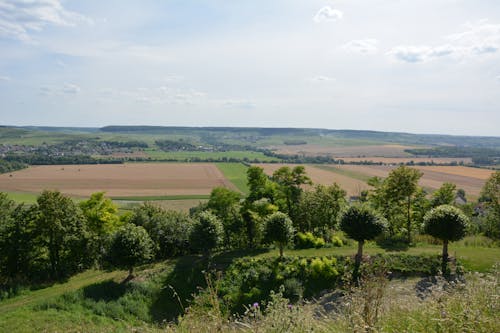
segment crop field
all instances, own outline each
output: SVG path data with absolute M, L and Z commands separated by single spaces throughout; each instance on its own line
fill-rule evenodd
M 458 166 L 417 166 L 416 168 L 424 173 L 420 181 L 420 185 L 431 190 L 437 189 L 445 182 L 450 182 L 456 184 L 458 188 L 463 188 L 469 196 L 478 197 L 486 179 L 492 174 L 492 170 L 481 169 L 468 167 Z M 341 165 L 334 167 L 341 170 L 348 171 L 371 177 L 376 176 L 383 178 L 387 176 L 390 171 L 396 167 L 394 166 L 362 165 Z
M 326 170 L 319 167 L 320 166 L 305 165 L 306 173 L 310 177 L 314 184 L 331 185 L 335 183 L 339 184 L 347 193 L 349 195 L 359 195 L 361 191 L 369 188 L 369 186 L 362 180 L 351 177 L 344 174 L 337 173 Z M 255 165 L 263 168 L 265 173 L 272 176 L 272 173 L 281 167 L 288 166 L 292 168 L 297 165 L 277 164 L 255 164 Z
M 88 196 L 92 193 L 104 190 L 109 197 L 129 197 L 191 195 L 208 195 L 214 187 L 222 186 L 236 190 L 237 189 L 214 164 L 204 163 L 132 163 L 130 164 L 98 165 L 69 165 L 47 166 L 35 166 L 15 172 L 0 175 L 0 191 L 22 193 L 38 193 L 45 189 L 56 189 L 66 194 L 74 196 Z
M 153 159 L 162 160 L 185 160 L 200 159 L 204 160 L 211 159 L 217 160 L 224 159 L 231 159 L 231 158 L 243 160 L 244 159 L 248 159 L 249 161 L 257 159 L 261 161 L 265 161 L 269 162 L 274 161 L 278 161 L 277 158 L 267 156 L 260 152 L 250 151 L 228 151 L 222 152 L 200 151 L 187 151 L 167 152 L 159 150 L 148 149 L 143 152 L 148 156 Z
M 464 157 L 465 158 L 447 158 L 415 157 L 382 157 L 371 156 L 367 157 L 342 157 L 341 159 L 348 163 L 351 162 L 359 162 L 368 161 L 376 163 L 391 164 L 401 164 L 408 163 L 412 161 L 416 164 L 419 163 L 430 163 L 443 164 L 458 163 L 462 162 L 466 164 L 472 163 L 472 159 Z
M 347 157 L 352 158 L 361 158 L 363 161 L 367 157 L 385 157 L 389 158 L 400 157 L 408 158 L 412 155 L 405 152 L 404 149 L 411 149 L 417 147 L 391 144 L 389 145 L 382 145 L 378 144 L 370 145 L 342 146 L 325 146 L 310 144 L 304 145 L 280 145 L 271 147 L 278 153 L 296 155 L 294 154 L 309 156 L 330 156 L 336 158 L 343 158 Z

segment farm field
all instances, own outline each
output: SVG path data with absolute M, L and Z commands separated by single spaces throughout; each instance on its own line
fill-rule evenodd
M 208 195 L 214 187 L 221 186 L 237 190 L 237 189 L 214 164 L 204 163 L 131 163 L 129 164 L 99 165 L 69 165 L 47 166 L 34 166 L 15 172 L 0 175 L 0 191 L 22 193 L 39 193 L 45 189 L 56 189 L 68 195 L 75 196 L 88 196 L 92 193 L 104 190 L 109 197 L 130 197 L 188 195 Z
M 322 169 L 318 166 L 309 165 L 305 165 L 306 173 L 310 177 L 314 184 L 330 185 L 337 182 L 350 196 L 359 195 L 361 191 L 369 188 L 365 181 L 341 174 Z M 288 166 L 292 168 L 298 165 L 286 164 L 266 164 L 263 163 L 259 164 L 253 164 L 263 168 L 265 173 L 269 175 L 281 167 Z
M 481 169 L 461 166 L 417 166 L 416 168 L 424 173 L 420 181 L 420 185 L 426 188 L 432 189 L 437 189 L 445 182 L 451 182 L 457 185 L 457 188 L 463 188 L 469 196 L 478 197 L 486 179 L 492 174 L 492 170 Z M 385 178 L 395 166 L 361 165 L 339 165 L 331 168 L 337 168 L 343 171 L 347 171 L 371 177 L 375 176 Z
M 402 164 L 408 163 L 412 161 L 416 164 L 421 163 L 432 163 L 443 164 L 458 163 L 462 162 L 466 164 L 472 163 L 472 158 L 448 158 L 444 157 L 440 158 L 422 157 L 382 157 L 370 156 L 368 157 L 342 157 L 341 159 L 348 163 L 355 162 L 359 162 L 368 161 L 376 163 L 391 164 Z
M 327 155 L 336 158 L 343 158 L 347 157 L 352 158 L 360 158 L 364 160 L 368 157 L 379 157 L 392 158 L 401 157 L 408 158 L 413 156 L 403 150 L 417 147 L 392 144 L 387 144 L 383 145 L 379 144 L 369 145 L 341 146 L 326 146 L 310 144 L 306 144 L 304 145 L 276 145 L 269 148 L 274 149 L 277 153 L 295 155 L 295 154 L 309 156 Z
M 257 159 L 257 160 L 269 162 L 276 161 L 279 159 L 267 156 L 260 152 L 250 151 L 227 151 L 223 152 L 199 151 L 185 151 L 167 152 L 159 150 L 153 149 L 148 149 L 143 152 L 148 157 L 159 160 L 179 160 L 202 159 L 204 160 L 209 159 L 219 160 L 222 159 L 248 159 L 249 161 Z

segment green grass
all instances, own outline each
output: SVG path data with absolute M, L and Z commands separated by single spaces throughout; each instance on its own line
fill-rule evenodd
M 449 246 L 449 255 L 458 258 L 467 270 L 471 271 L 486 272 L 490 271 L 493 265 L 500 262 L 500 247 L 472 247 L 456 245 L 452 243 Z M 357 251 L 357 244 L 352 246 L 334 247 L 330 248 L 310 249 L 295 250 L 293 249 L 285 250 L 286 255 L 307 257 L 333 255 L 354 255 Z M 426 244 L 410 248 L 402 253 L 417 255 L 422 254 L 433 254 L 440 255 L 442 250 L 442 245 L 430 245 Z M 372 243 L 367 243 L 364 247 L 364 254 L 391 253 L 395 252 L 387 251 L 379 247 Z M 261 257 L 278 256 L 278 250 L 274 250 L 257 255 Z
M 27 306 L 55 297 L 62 295 L 67 292 L 76 290 L 90 284 L 96 283 L 111 279 L 124 279 L 128 274 L 124 271 L 114 271 L 108 272 L 96 270 L 89 270 L 71 277 L 68 281 L 61 283 L 57 283 L 49 287 L 33 291 L 28 291 L 16 297 L 0 302 L 0 313 L 4 314 L 19 307 Z
M 228 159 L 232 158 L 235 159 L 242 160 L 246 159 L 250 161 L 257 159 L 264 162 L 280 161 L 276 158 L 267 156 L 260 152 L 248 151 L 237 151 L 215 152 L 191 151 L 167 152 L 150 148 L 149 148 L 144 151 L 148 156 L 154 159 L 161 160 L 172 160 L 185 161 L 198 158 L 199 159 L 209 159 L 220 160 L 224 158 Z
M 248 167 L 243 164 L 239 163 L 216 163 L 216 165 L 220 171 L 224 174 L 224 176 L 236 186 L 239 190 L 245 194 L 249 194 L 249 190 L 247 184 L 247 176 L 246 174 Z
M 32 193 L 14 192 L 5 192 L 11 200 L 15 201 L 17 203 L 21 203 L 32 204 L 36 203 L 36 200 L 39 195 L 39 194 Z

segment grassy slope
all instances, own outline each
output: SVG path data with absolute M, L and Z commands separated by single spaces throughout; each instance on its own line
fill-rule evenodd
M 216 165 L 226 178 L 230 181 L 241 191 L 245 194 L 248 194 L 248 190 L 246 174 L 248 167 L 240 163 L 216 163 Z
M 200 266 L 200 258 L 196 256 L 189 256 L 145 267 L 138 271 L 135 286 L 124 286 L 119 283 L 126 275 L 124 271 L 105 272 L 92 270 L 76 275 L 67 282 L 27 293 L 0 303 L 0 331 L 30 332 L 51 331 L 83 331 L 101 332 L 114 331 L 123 332 L 138 329 L 138 331 L 156 331 L 160 329 L 153 323 L 164 318 L 166 313 L 175 313 L 181 309 L 169 286 L 179 294 L 179 298 L 186 307 L 185 301 L 203 282 L 202 272 L 195 268 Z M 487 272 L 500 257 L 500 248 L 482 248 L 458 246 L 451 245 L 450 252 L 461 258 L 467 268 Z M 356 252 L 356 245 L 337 248 L 290 250 L 285 251 L 285 255 L 303 256 L 352 255 Z M 261 252 L 256 251 L 252 253 L 245 251 L 218 254 L 213 260 L 219 269 L 230 263 L 233 259 L 245 256 L 277 256 L 277 250 Z M 408 254 L 427 253 L 440 254 L 440 246 L 426 245 L 408 249 Z M 366 246 L 365 254 L 386 252 L 369 242 Z

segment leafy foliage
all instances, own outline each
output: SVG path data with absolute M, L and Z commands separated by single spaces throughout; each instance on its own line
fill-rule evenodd
M 117 231 L 112 242 L 109 254 L 109 260 L 116 266 L 125 268 L 129 270 L 129 274 L 132 275 L 133 267 L 148 261 L 153 257 L 153 242 L 144 228 L 130 223 L 124 226 Z
M 455 207 L 448 205 L 442 205 L 433 209 L 427 213 L 424 219 L 424 232 L 430 235 L 445 241 L 457 241 L 465 237 L 468 219 L 461 210 Z
M 198 215 L 191 231 L 189 238 L 190 243 L 193 248 L 200 251 L 208 256 L 212 250 L 217 248 L 222 244 L 224 231 L 222 223 L 216 216 L 206 210 Z
M 268 243 L 276 243 L 280 250 L 280 256 L 284 255 L 283 254 L 283 248 L 289 244 L 293 242 L 294 229 L 292 222 L 289 217 L 285 214 L 280 212 L 276 212 L 271 215 L 266 219 L 265 226 L 265 232 L 264 241 Z

